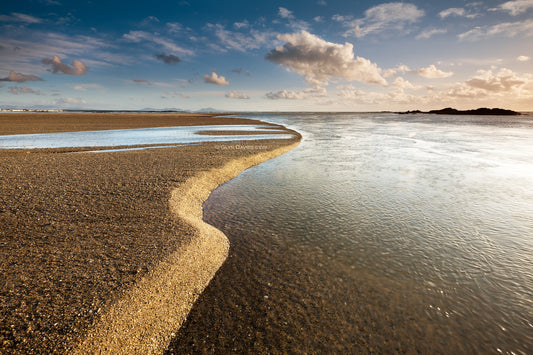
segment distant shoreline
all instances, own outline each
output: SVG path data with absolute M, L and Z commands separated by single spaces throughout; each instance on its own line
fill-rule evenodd
M 402 112 L 398 112 L 398 114 L 416 114 L 420 113 L 427 114 L 453 115 L 499 115 L 514 116 L 521 115 L 521 113 L 511 110 L 504 109 L 498 108 L 481 108 L 469 110 L 458 110 L 454 108 L 445 108 L 440 110 L 431 110 L 426 112 L 418 110 L 408 111 Z

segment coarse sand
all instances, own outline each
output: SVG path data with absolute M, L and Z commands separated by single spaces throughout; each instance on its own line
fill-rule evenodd
M 156 353 L 164 350 L 173 334 L 179 327 L 193 303 L 227 255 L 227 241 L 221 232 L 201 222 L 201 205 L 212 189 L 247 168 L 289 150 L 298 143 L 300 136 L 293 131 L 295 138 L 290 140 L 246 141 L 245 146 L 235 142 L 211 143 L 170 148 L 106 153 L 67 153 L 62 150 L 0 151 L 0 353 Z M 31 116 L 33 126 L 27 129 L 32 133 L 53 132 L 54 115 L 45 116 L 42 122 L 37 117 L 42 114 L 26 114 Z M 149 114 L 128 114 L 127 128 L 161 126 L 159 120 L 150 121 Z M 209 117 L 205 115 L 198 124 L 232 124 L 257 123 L 238 119 Z M 68 114 L 77 121 L 77 130 L 94 130 L 91 114 L 84 114 L 84 120 L 74 114 Z M 8 135 L 7 123 L 26 115 L 0 114 L 0 133 Z M 167 121 L 187 121 L 193 118 L 176 115 L 163 115 Z M 119 115 L 107 113 L 104 120 L 112 121 Z M 18 128 L 16 133 L 31 133 Z M 117 122 L 109 125 L 117 128 Z

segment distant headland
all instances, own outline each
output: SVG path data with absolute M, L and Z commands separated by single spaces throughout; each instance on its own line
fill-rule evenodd
M 453 115 L 520 115 L 520 113 L 515 111 L 505 109 L 497 108 L 480 108 L 472 110 L 458 110 L 454 108 L 445 108 L 440 110 L 431 110 L 426 112 L 418 110 L 409 111 L 401 112 L 397 112 L 400 114 L 410 114 L 423 113 L 430 114 Z

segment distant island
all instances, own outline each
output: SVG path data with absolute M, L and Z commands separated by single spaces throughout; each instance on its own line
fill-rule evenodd
M 440 110 L 432 110 L 425 112 L 418 110 L 409 111 L 401 112 L 397 112 L 400 114 L 409 114 L 424 113 L 429 114 L 452 115 L 520 115 L 520 113 L 515 111 L 505 109 L 497 108 L 480 108 L 472 110 L 459 110 L 452 108 L 445 108 Z

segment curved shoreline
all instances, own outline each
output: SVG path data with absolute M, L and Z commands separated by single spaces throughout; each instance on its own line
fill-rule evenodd
M 202 204 L 215 188 L 239 175 L 242 171 L 289 151 L 298 145 L 299 141 L 276 149 L 233 160 L 223 166 L 199 174 L 189 179 L 172 192 L 169 204 L 172 213 L 192 226 L 196 231 L 196 238 L 182 248 L 168 256 L 110 307 L 89 331 L 83 341 L 79 343 L 73 353 L 81 354 L 86 353 L 160 353 L 166 349 L 175 331 L 180 328 L 195 301 L 227 257 L 229 248 L 229 241 L 221 231 L 202 221 Z

